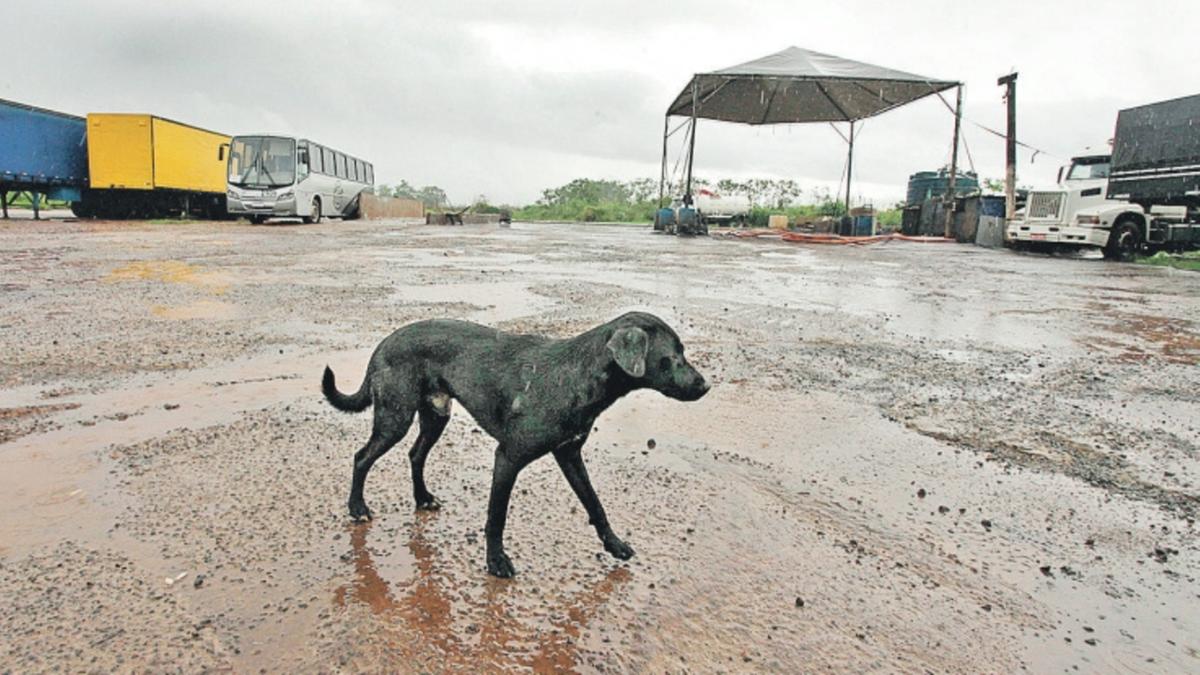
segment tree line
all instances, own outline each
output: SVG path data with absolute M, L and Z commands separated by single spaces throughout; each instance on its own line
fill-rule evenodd
M 526 220 L 549 220 L 579 222 L 651 222 L 659 205 L 659 182 L 653 178 L 639 178 L 625 181 L 606 179 L 577 178 L 561 186 L 545 189 L 535 203 L 522 206 L 492 205 L 485 195 L 478 195 L 468 204 L 461 204 L 454 208 L 471 207 L 474 211 L 485 212 L 508 211 L 516 218 Z M 786 213 L 791 216 L 839 216 L 845 213 L 845 204 L 824 185 L 805 189 L 796 180 L 755 178 L 743 180 L 729 179 L 710 180 L 697 176 L 693 181 L 693 193 L 706 189 L 722 196 L 743 196 L 749 201 L 751 208 L 750 219 L 752 224 L 765 224 L 769 213 Z M 394 185 L 376 185 L 375 190 L 377 194 L 421 201 L 429 209 L 451 208 L 444 190 L 436 186 L 413 187 L 406 180 Z M 668 202 L 672 199 L 669 193 L 664 199 Z

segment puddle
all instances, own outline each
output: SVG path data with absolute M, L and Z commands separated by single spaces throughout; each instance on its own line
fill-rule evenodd
M 478 308 L 463 318 L 471 321 L 491 325 L 531 315 L 543 311 L 556 304 L 553 300 L 532 292 L 528 284 L 520 282 L 490 282 L 478 283 L 426 285 L 408 287 L 397 292 L 398 299 L 405 302 L 432 303 L 464 303 Z
M 630 397 L 616 429 L 602 427 L 595 444 L 603 446 L 613 439 L 622 448 L 642 448 L 650 437 L 683 473 L 714 473 L 731 486 L 741 480 L 770 497 L 767 504 L 796 510 L 805 521 L 818 524 L 835 520 L 859 530 L 859 544 L 878 546 L 910 568 L 923 570 L 943 586 L 956 587 L 982 604 L 1021 616 L 1026 663 L 1037 673 L 1083 664 L 1110 663 L 1150 672 L 1157 666 L 1187 668 L 1189 650 L 1197 646 L 1191 634 L 1200 630 L 1185 580 L 1168 576 L 1153 584 L 1142 583 L 1143 567 L 1145 553 L 1157 546 L 1154 532 L 1130 533 L 1129 521 L 1174 527 L 1178 522 L 1149 505 L 1104 497 L 1102 491 L 1063 476 L 1011 469 L 909 432 L 872 409 L 828 394 L 793 396 L 772 392 L 775 415 L 763 415 L 739 403 L 752 393 L 744 387 L 726 384 L 695 405 L 678 406 L 641 392 Z M 1083 642 L 1088 637 L 1099 638 L 1096 647 Z M 1052 577 L 1039 571 L 1049 563 Z M 1105 543 L 1084 546 L 1088 538 Z M 714 448 L 700 453 L 689 448 Z
M 327 362 L 348 381 L 362 376 L 371 350 L 354 350 L 330 354 L 274 355 L 233 361 L 218 367 L 175 374 L 136 377 L 102 394 L 65 394 L 54 419 L 59 428 L 0 445 L 4 471 L 0 472 L 0 493 L 8 497 L 0 503 L 0 540 L 9 543 L 8 553 L 15 555 L 45 547 L 68 537 L 90 542 L 103 535 L 114 518 L 115 507 L 98 499 L 114 494 L 104 450 L 115 444 L 127 445 L 162 437 L 180 428 L 196 429 L 234 421 L 249 411 L 311 395 Z M 20 407 L 34 396 L 34 388 L 0 393 L 0 408 Z
M 441 559 L 445 552 L 427 540 L 426 529 L 440 527 L 435 514 L 419 514 L 410 528 L 403 554 L 389 556 L 381 566 L 369 542 L 383 533 L 372 533 L 373 523 L 347 525 L 353 580 L 333 590 L 333 604 L 340 608 L 363 606 L 377 617 L 378 636 L 388 655 L 386 669 L 401 663 L 416 663 L 436 652 L 440 668 L 464 672 L 486 667 L 524 667 L 539 673 L 573 672 L 580 664 L 577 648 L 582 634 L 611 597 L 635 577 L 628 568 L 618 567 L 599 577 L 557 591 L 554 604 L 541 612 L 555 618 L 540 624 L 522 620 L 522 588 L 511 582 L 489 578 L 482 583 L 476 578 L 458 578 Z

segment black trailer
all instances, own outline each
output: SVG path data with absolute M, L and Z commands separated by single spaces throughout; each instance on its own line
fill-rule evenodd
M 1122 110 L 1118 113 L 1107 193 L 1108 199 L 1128 201 L 1141 207 L 1145 217 L 1129 223 L 1138 226 L 1140 242 L 1152 247 L 1175 248 L 1200 245 L 1200 94 Z

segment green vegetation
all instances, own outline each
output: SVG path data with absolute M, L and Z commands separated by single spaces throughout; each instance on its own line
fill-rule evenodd
M 478 195 L 471 202 L 470 211 L 476 213 L 509 213 L 517 220 L 586 223 L 624 223 L 643 224 L 652 222 L 658 206 L 658 182 L 654 179 L 644 178 L 627 181 L 579 178 L 559 187 L 544 190 L 535 203 L 519 207 L 491 204 L 485 195 Z M 745 197 L 751 205 L 746 224 L 751 227 L 766 227 L 771 214 L 786 214 L 791 221 L 841 216 L 845 214 L 844 204 L 825 187 L 804 191 L 796 181 L 784 179 L 719 180 L 714 182 L 696 177 L 693 191 L 707 190 L 723 195 Z M 450 205 L 444 190 L 436 186 L 416 188 L 404 180 L 395 185 L 377 184 L 374 191 L 379 195 L 419 200 L 430 210 L 460 210 Z M 897 206 L 876 212 L 881 229 L 899 229 L 902 212 Z
M 542 197 L 534 204 L 513 210 L 513 217 L 520 220 L 582 222 L 626 222 L 647 223 L 652 221 L 657 207 L 657 183 L 648 178 L 625 182 L 609 180 L 577 179 L 561 187 L 544 190 Z
M 1142 264 L 1171 267 L 1191 271 L 1200 271 L 1200 251 L 1189 251 L 1191 252 L 1176 253 L 1159 252 L 1151 256 L 1142 257 L 1138 258 L 1136 262 Z
M 438 209 L 448 205 L 447 193 L 439 187 L 431 185 L 417 188 L 409 184 L 406 180 L 402 180 L 398 185 L 377 184 L 374 188 L 375 194 L 382 196 L 416 200 L 421 202 L 429 209 Z
M 576 179 L 561 187 L 545 190 L 537 203 L 513 210 L 513 218 L 535 221 L 652 223 L 658 204 L 658 183 L 652 179 L 640 179 L 626 182 L 610 180 Z M 707 189 L 722 195 L 746 196 L 752 206 L 746 224 L 752 227 L 766 227 L 770 214 L 787 214 L 790 220 L 842 216 L 845 212 L 844 205 L 825 188 L 816 188 L 807 193 L 793 180 L 752 179 L 747 181 L 721 180 L 712 182 L 699 178 L 694 181 L 695 190 Z M 898 229 L 901 215 L 897 207 L 879 212 L 880 225 Z

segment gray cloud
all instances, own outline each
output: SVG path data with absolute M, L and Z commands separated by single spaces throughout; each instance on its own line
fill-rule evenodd
M 588 3 L 526 2 L 513 6 L 477 1 L 439 5 L 362 0 L 346 3 L 138 2 L 61 1 L 7 7 L 9 48 L 23 63 L 0 83 L 0 97 L 71 111 L 147 111 L 230 133 L 275 130 L 307 135 L 374 161 L 379 180 L 440 184 L 460 202 L 480 193 L 502 201 L 532 201 L 543 189 L 580 176 L 623 178 L 657 175 L 663 110 L 694 72 L 721 68 L 794 44 L 874 63 L 967 82 L 967 118 L 997 128 L 1003 127 L 1003 109 L 994 78 L 1014 67 L 1020 70 L 1020 127 L 1022 139 L 1062 158 L 1107 139 L 1119 108 L 1188 93 L 1190 62 L 1178 52 L 1200 13 L 1194 3 L 1058 2 L 946 8 L 943 3 L 839 2 L 820 7 L 791 2 Z M 701 123 L 696 168 L 702 175 L 772 175 L 836 188 L 844 160 L 844 144 L 828 126 L 762 128 Z M 942 165 L 949 154 L 951 117 L 937 100 L 926 100 L 866 123 L 856 155 L 855 181 L 864 197 L 883 203 L 900 197 L 908 174 Z M 1001 175 L 1002 143 L 968 123 L 965 134 L 977 168 L 983 175 Z M 1058 158 L 1046 157 L 1020 167 L 1023 181 L 1051 180 Z M 1164 24 L 1155 4 L 1175 18 Z

